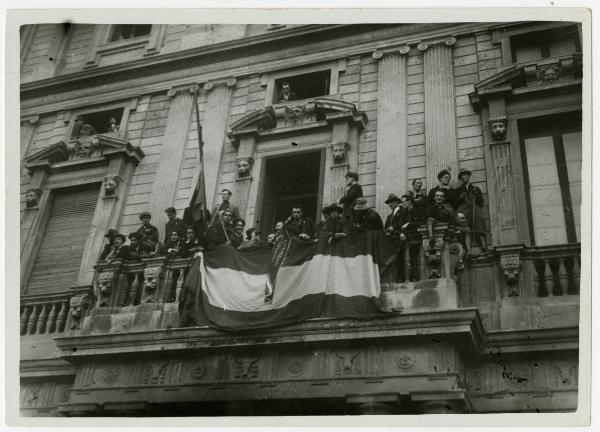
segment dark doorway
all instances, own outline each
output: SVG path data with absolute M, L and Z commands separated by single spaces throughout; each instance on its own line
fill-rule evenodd
M 284 220 L 291 215 L 291 209 L 293 205 L 298 204 L 304 207 L 304 215 L 316 220 L 322 182 L 322 151 L 295 154 L 288 156 L 270 158 L 266 160 L 260 224 L 260 229 L 266 234 L 272 232 L 276 223 Z

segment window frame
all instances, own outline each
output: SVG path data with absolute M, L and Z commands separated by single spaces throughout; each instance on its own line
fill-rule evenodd
M 554 152 L 561 195 L 567 242 L 571 244 L 578 243 L 576 231 L 575 219 L 572 207 L 572 201 L 562 134 L 572 132 L 582 131 L 581 123 L 577 126 L 568 123 L 567 116 L 571 113 L 567 113 L 542 117 L 525 119 L 529 124 L 519 124 L 519 144 L 523 169 L 523 176 L 527 206 L 530 241 L 533 246 L 537 244 L 533 219 L 533 210 L 531 200 L 529 173 L 525 140 L 529 138 L 545 136 L 552 136 Z M 581 112 L 570 112 L 576 115 L 581 119 Z M 540 128 L 541 123 L 549 128 Z M 535 126 L 531 120 L 535 120 Z

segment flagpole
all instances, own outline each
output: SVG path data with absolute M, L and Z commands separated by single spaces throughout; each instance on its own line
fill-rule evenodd
M 204 219 L 204 234 L 206 234 L 208 226 L 208 221 L 206 217 L 206 196 L 204 176 L 204 168 L 203 147 L 204 143 L 202 137 L 202 127 L 200 123 L 200 118 L 198 104 L 198 96 L 199 86 L 196 85 L 193 92 L 193 99 L 197 128 L 197 134 L 199 153 L 199 166 L 200 166 L 198 182 L 191 199 L 190 206 L 192 209 L 198 199 L 198 194 L 200 194 L 202 219 Z M 202 186 L 199 191 L 198 185 Z

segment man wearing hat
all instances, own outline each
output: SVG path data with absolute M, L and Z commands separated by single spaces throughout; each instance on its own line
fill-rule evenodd
M 139 219 L 142 221 L 142 225 L 137 231 L 143 235 L 145 240 L 151 241 L 154 247 L 158 242 L 158 229 L 154 226 L 150 224 L 151 216 L 150 212 L 144 211 L 139 215 Z
M 356 202 L 357 198 L 363 197 L 363 193 L 361 185 L 358 182 L 359 177 L 356 172 L 348 171 L 345 176 L 346 186 L 346 190 L 344 196 L 339 199 L 337 203 L 339 206 L 343 206 L 343 214 L 344 218 L 348 221 L 352 218 L 352 210 Z
M 106 260 L 109 262 L 115 259 L 120 259 L 127 260 L 129 257 L 129 246 L 125 245 L 126 238 L 123 234 L 117 233 L 114 237 L 113 247 L 109 254 L 107 255 Z
M 356 199 L 356 203 L 353 209 L 353 226 L 354 232 L 359 233 L 370 231 L 376 231 L 383 230 L 383 223 L 381 218 L 376 211 L 369 207 L 367 200 L 362 197 Z
M 347 237 L 350 233 L 350 229 L 346 220 L 342 217 L 343 209 L 334 203 L 328 206 L 323 209 L 323 214 L 327 216 L 327 219 L 321 232 L 321 239 L 327 238 L 328 245 L 340 239 Z
M 170 207 L 165 210 L 165 212 L 168 218 L 168 222 L 165 225 L 165 237 L 163 243 L 166 244 L 169 239 L 170 233 L 174 231 L 178 232 L 181 239 L 185 237 L 185 226 L 182 220 L 176 217 L 176 211 L 174 207 Z
M 470 179 L 472 174 L 470 170 L 466 169 L 461 169 L 458 178 L 461 183 L 455 190 L 456 195 L 455 206 L 456 212 L 464 215 L 474 238 L 478 240 L 484 252 L 487 249 L 485 237 L 485 220 L 482 209 L 484 204 L 483 195 L 481 189 L 471 184 Z
M 113 248 L 114 242 L 114 238 L 118 233 L 118 231 L 114 229 L 109 229 L 105 235 L 104 237 L 107 238 L 107 242 L 104 247 L 100 255 L 100 260 L 105 260 L 106 258 Z
M 402 210 L 400 204 L 401 200 L 398 196 L 393 193 L 390 193 L 385 203 L 389 206 L 392 212 L 387 218 L 384 226 L 386 235 L 394 237 L 399 237 L 400 233 L 400 224 L 402 217 Z
M 435 193 L 439 190 L 444 192 L 445 202 L 453 206 L 455 202 L 455 190 L 451 188 L 449 184 L 450 182 L 451 176 L 450 172 L 446 168 L 438 173 L 437 179 L 438 177 L 439 184 L 430 190 L 428 194 L 428 200 L 430 205 L 434 205 L 435 199 Z

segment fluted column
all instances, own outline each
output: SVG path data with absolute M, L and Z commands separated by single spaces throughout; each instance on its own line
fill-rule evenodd
M 169 89 L 168 95 L 171 99 L 168 118 L 165 130 L 164 141 L 157 169 L 150 208 L 153 218 L 153 222 L 159 230 L 159 238 L 163 237 L 164 223 L 161 223 L 164 209 L 173 205 L 179 176 L 175 174 L 180 171 L 186 146 L 192 115 L 194 85 L 180 88 Z
M 216 196 L 216 190 L 219 180 L 218 178 L 220 170 L 227 125 L 233 90 L 236 83 L 236 79 L 232 78 L 225 81 L 209 82 L 204 85 L 204 90 L 208 92 L 206 108 L 202 125 L 204 146 L 203 152 L 204 160 L 204 171 L 206 188 L 207 208 L 211 208 Z
M 406 79 L 406 55 L 411 50 L 408 45 L 398 50 L 390 53 L 374 52 L 372 56 L 379 60 L 378 79 L 378 114 L 377 137 L 377 154 L 378 166 L 376 178 L 376 209 L 381 215 L 386 213 L 386 206 L 384 202 L 390 192 L 401 193 L 406 189 L 407 181 L 408 158 L 407 151 L 407 102 Z
M 452 47 L 456 41 L 453 37 L 444 41 L 418 44 L 417 48 L 423 52 L 424 68 L 426 160 L 426 171 L 427 189 L 437 185 L 437 173 L 443 169 L 448 169 L 455 180 L 458 173 L 458 156 L 455 117 L 455 98 L 453 72 Z

